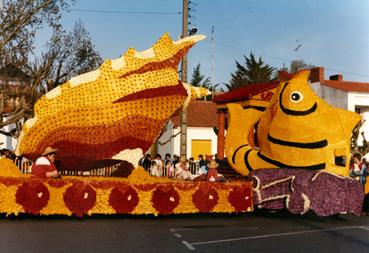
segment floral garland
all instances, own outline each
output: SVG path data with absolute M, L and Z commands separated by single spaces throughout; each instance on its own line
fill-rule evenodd
M 147 175 L 142 167 L 134 170 L 128 179 L 120 178 L 86 177 L 65 177 L 61 179 L 43 179 L 22 175 L 18 177 L 0 176 L 0 213 L 12 214 L 25 213 L 36 215 L 73 215 L 79 217 L 95 214 L 147 214 L 162 215 L 181 213 L 216 212 L 223 212 L 227 213 L 253 211 L 252 198 L 252 188 L 250 182 L 229 182 L 225 183 L 178 181 L 164 178 L 154 178 Z

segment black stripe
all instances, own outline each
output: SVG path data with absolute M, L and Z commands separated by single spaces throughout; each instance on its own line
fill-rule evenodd
M 269 158 L 263 155 L 259 152 L 256 154 L 262 159 L 267 162 L 277 166 L 277 167 L 291 169 L 303 169 L 314 170 L 318 170 L 325 169 L 326 165 L 325 163 L 318 164 L 314 165 L 306 166 L 295 166 L 284 164 L 280 162 Z
M 291 142 L 278 139 L 277 139 L 273 137 L 268 134 L 268 140 L 273 143 L 276 144 L 284 146 L 295 147 L 299 148 L 312 149 L 316 149 L 326 147 L 328 144 L 327 140 L 324 140 L 316 142 L 307 143 Z
M 279 104 L 281 109 L 285 114 L 293 116 L 302 116 L 307 115 L 313 112 L 317 109 L 317 103 L 314 103 L 314 104 L 310 109 L 303 111 L 290 110 L 290 109 L 284 107 L 282 103 L 282 96 L 284 91 L 286 87 L 289 83 L 287 81 L 284 86 L 280 94 L 279 99 Z
M 244 161 L 246 166 L 250 173 L 252 171 L 253 169 L 249 163 L 248 160 L 248 156 L 251 151 L 252 151 L 254 150 L 250 149 L 245 153 L 244 157 Z
M 263 112 L 266 110 L 266 107 L 258 106 L 246 106 L 242 108 L 247 109 L 253 109 Z
M 233 164 L 235 164 L 235 157 L 237 152 L 242 148 L 248 146 L 248 144 L 244 144 L 246 145 L 241 145 L 241 146 L 237 148 L 233 154 L 232 159 Z

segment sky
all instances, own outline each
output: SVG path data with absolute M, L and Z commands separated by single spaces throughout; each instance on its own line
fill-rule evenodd
M 198 43 L 188 54 L 188 79 L 190 80 L 193 69 L 197 64 L 201 63 L 201 72 L 206 76 L 212 77 L 212 65 L 214 61 L 214 70 L 213 83 L 228 83 L 232 72 L 236 69 L 235 61 L 244 62 L 243 54 L 247 56 L 252 52 L 256 57 L 261 57 L 264 62 L 275 68 L 279 68 L 290 65 L 291 60 L 303 60 L 307 63 L 325 68 L 325 78 L 335 74 L 343 74 L 343 79 L 350 81 L 369 82 L 369 0 L 206 0 L 191 0 L 190 22 L 198 29 L 197 33 L 206 35 L 207 39 Z M 180 38 L 182 27 L 182 0 L 77 0 L 68 12 L 63 12 L 62 24 L 67 30 L 71 30 L 75 22 L 79 19 L 83 22 L 91 36 L 92 40 L 103 59 L 120 57 L 130 46 L 139 51 L 149 48 L 167 31 L 175 41 Z M 211 30 L 214 25 L 214 55 L 212 58 Z M 39 37 L 39 43 L 45 42 L 49 34 L 45 33 Z M 128 13 L 126 12 L 160 12 L 163 14 Z M 293 50 L 301 44 L 298 52 Z

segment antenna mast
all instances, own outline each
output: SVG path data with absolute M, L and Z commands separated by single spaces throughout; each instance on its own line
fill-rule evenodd
M 215 83 L 215 58 L 214 41 L 214 36 L 215 38 L 214 31 L 214 26 L 212 26 L 211 37 L 211 60 L 212 64 L 211 75 L 211 79 L 213 86 Z

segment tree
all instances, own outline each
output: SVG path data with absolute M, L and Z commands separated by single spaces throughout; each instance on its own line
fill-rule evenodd
M 229 84 L 224 84 L 228 90 L 230 90 L 251 84 L 265 83 L 273 80 L 273 73 L 275 69 L 262 61 L 261 56 L 257 61 L 254 55 L 251 52 L 249 58 L 244 55 L 245 65 L 243 65 L 236 61 L 236 71 L 231 74 L 231 79 Z
M 205 77 L 202 73 L 201 75 L 200 66 L 200 62 L 193 70 L 191 81 L 190 80 L 191 85 L 195 86 L 196 87 L 203 87 L 209 89 L 209 88 L 211 85 L 210 77 Z
M 201 74 L 200 67 L 200 62 L 193 70 L 191 81 L 190 80 L 191 85 L 195 86 L 196 87 L 202 87 L 207 89 L 211 91 L 216 91 L 219 84 L 212 85 L 210 77 L 205 77 L 205 75 Z
M 290 73 L 293 74 L 297 72 L 302 69 L 309 69 L 314 68 L 314 65 L 308 64 L 303 61 L 305 60 L 292 60 L 290 66 Z
M 59 23 L 60 15 L 60 10 L 68 6 L 66 2 L 62 0 L 59 1 L 23 0 L 14 1 L 10 0 L 5 0 L 0 10 L 0 15 L 3 21 L 0 26 L 3 29 L 0 33 L 0 66 L 2 70 L 7 69 L 6 66 L 13 66 L 9 69 L 16 69 L 26 77 L 25 81 L 17 81 L 15 85 L 8 80 L 4 79 L 0 80 L 1 89 L 0 92 L 0 128 L 12 124 L 16 124 L 15 128 L 8 132 L 0 131 L 0 133 L 15 137 L 19 135 L 24 120 L 33 116 L 33 107 L 37 100 L 40 96 L 58 85 L 63 83 L 75 75 L 94 69 L 101 63 L 101 59 L 97 51 L 95 50 L 88 33 L 81 22 L 76 22 L 73 32 L 68 32 L 64 31 Z M 33 51 L 33 40 L 36 33 L 45 23 L 53 30 L 53 34 L 50 40 L 47 44 L 47 51 L 41 54 L 41 57 L 37 57 Z M 2 76 L 10 76 L 5 70 Z

